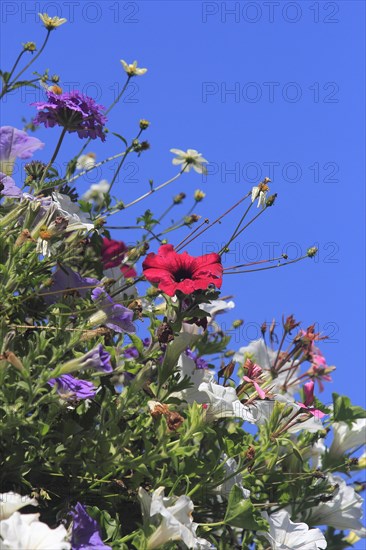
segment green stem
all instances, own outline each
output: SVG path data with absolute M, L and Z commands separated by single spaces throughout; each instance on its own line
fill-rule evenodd
M 38 52 L 31 60 L 14 78 L 13 82 L 9 84 L 8 88 L 10 89 L 13 83 L 15 83 L 22 74 L 32 65 L 41 54 L 43 51 L 48 41 L 51 31 L 52 30 L 47 30 L 47 34 L 45 40 L 43 44 Z
M 23 49 L 18 56 L 10 72 L 6 83 L 4 80 L 4 86 L 2 91 L 0 97 L 2 97 L 7 93 L 9 86 L 9 82 L 12 75 L 22 56 L 27 50 Z
M 139 132 L 137 135 L 134 139 L 131 145 L 127 148 L 123 157 L 122 158 L 116 171 L 111 182 L 108 192 L 110 194 L 112 188 L 123 165 L 129 153 L 134 149 L 134 145 L 135 141 L 139 138 L 143 130 L 141 128 Z
M 39 184 L 39 190 L 43 189 L 42 188 L 42 185 L 49 169 L 52 165 L 56 158 L 60 149 L 61 145 L 67 131 L 67 127 L 64 127 L 62 131 L 59 139 L 54 152 L 51 159 L 44 170 L 42 177 Z

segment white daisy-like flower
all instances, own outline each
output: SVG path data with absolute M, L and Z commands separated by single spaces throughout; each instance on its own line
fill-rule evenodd
M 362 418 L 354 421 L 350 427 L 346 422 L 336 422 L 332 424 L 333 434 L 333 441 L 329 450 L 330 457 L 342 457 L 344 453 L 351 453 L 359 447 L 366 445 L 366 418 Z
M 122 64 L 123 68 L 127 74 L 128 75 L 132 77 L 133 76 L 139 76 L 143 75 L 147 72 L 147 68 L 141 68 L 137 67 L 137 61 L 135 61 L 131 64 L 129 64 L 123 60 L 120 60 L 121 64 Z
M 57 16 L 51 17 L 46 13 L 38 13 L 39 16 L 42 22 L 47 30 L 52 30 L 60 26 L 66 22 L 67 22 L 67 18 L 61 18 Z
M 266 538 L 270 543 L 271 550 L 312 550 L 325 549 L 327 546 L 327 542 L 323 534 L 320 529 L 310 529 L 306 523 L 292 523 L 288 512 L 284 510 L 273 513 L 269 516 L 265 511 L 261 514 L 269 523 L 270 528 L 269 532 L 259 532 L 258 534 Z
M 267 191 L 263 191 L 258 187 L 256 186 L 252 188 L 252 191 L 251 198 L 252 204 L 258 197 L 258 201 L 257 208 L 261 206 L 263 209 L 266 205 L 266 203 Z
M 22 496 L 13 492 L 9 492 L 0 494 L 0 520 L 4 520 L 9 518 L 13 513 L 26 506 L 30 505 L 34 506 L 38 506 L 36 499 L 28 496 Z
M 15 511 L 8 519 L 0 522 L 0 530 L 2 539 L 1 544 L 2 550 L 71 550 L 71 544 L 66 542 L 67 532 L 64 526 L 60 526 L 52 530 L 46 523 L 38 521 L 39 514 L 21 514 Z
M 202 157 L 202 154 L 197 151 L 193 149 L 188 149 L 186 152 L 182 150 L 173 148 L 169 151 L 177 156 L 172 160 L 173 165 L 183 165 L 184 167 L 183 172 L 189 172 L 192 167 L 197 173 L 203 174 L 207 174 L 207 169 L 205 165 L 208 161 Z
M 83 200 L 91 202 L 95 201 L 99 205 L 104 199 L 104 195 L 109 192 L 110 184 L 107 180 L 103 179 L 98 184 L 92 184 L 88 190 L 84 194 L 82 197 Z
M 96 162 L 96 157 L 95 153 L 91 152 L 80 156 L 77 160 L 76 167 L 77 170 L 89 170 L 95 166 Z
M 148 525 L 152 523 L 157 525 L 157 529 L 149 538 L 147 542 L 147 550 L 151 550 L 159 548 L 168 542 L 175 541 L 182 541 L 190 549 L 202 550 L 207 549 L 211 549 L 212 545 L 205 539 L 197 537 L 196 532 L 198 524 L 193 522 L 192 514 L 194 507 L 192 500 L 187 495 L 166 497 L 164 495 L 164 487 L 159 487 L 150 495 L 141 487 L 138 494 L 141 504 L 144 523 Z

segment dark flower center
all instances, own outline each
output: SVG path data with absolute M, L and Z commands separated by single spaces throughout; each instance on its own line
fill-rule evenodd
M 174 273 L 173 274 L 174 277 L 176 282 L 181 282 L 185 280 L 186 279 L 191 279 L 193 274 L 192 273 L 190 270 L 183 268 L 181 268 Z

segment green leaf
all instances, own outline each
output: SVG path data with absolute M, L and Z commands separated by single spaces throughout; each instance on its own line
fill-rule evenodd
M 126 146 L 127 147 L 128 147 L 128 143 L 126 139 L 122 136 L 119 134 L 114 132 L 110 132 L 113 133 L 111 134 L 117 137 L 118 138 L 123 141 Z
M 335 393 L 332 394 L 333 400 L 333 415 L 334 421 L 339 422 L 341 421 L 350 423 L 358 419 L 362 418 L 366 418 L 366 411 L 363 407 L 357 406 L 352 405 L 349 398 L 345 396 L 341 396 Z
M 244 499 L 241 489 L 235 484 L 230 491 L 224 522 L 238 528 L 249 530 L 261 530 L 268 531 L 268 522 L 263 519 L 259 511 L 255 509 L 252 503 L 249 499 Z

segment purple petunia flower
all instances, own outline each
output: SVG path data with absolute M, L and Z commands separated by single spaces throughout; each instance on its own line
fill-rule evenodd
M 100 532 L 100 528 L 96 520 L 93 519 L 87 512 L 85 506 L 78 502 L 75 507 L 75 508 L 71 513 L 73 520 L 71 540 L 72 550 L 111 550 L 110 546 L 104 544 L 101 538 Z
M 136 347 L 128 347 L 130 348 L 126 348 L 123 352 L 124 357 L 128 359 L 136 358 L 139 357 L 139 353 Z
M 0 129 L 0 171 L 9 176 L 12 175 L 14 163 L 16 158 L 25 159 L 30 158 L 36 150 L 44 148 L 44 143 L 37 138 L 29 135 L 25 132 L 16 128 L 9 126 L 2 126 Z
M 105 135 L 102 129 L 108 119 L 102 113 L 104 107 L 98 104 L 91 98 L 76 90 L 67 93 L 63 93 L 59 95 L 52 92 L 47 92 L 48 101 L 31 103 L 36 107 L 39 112 L 34 119 L 34 124 L 44 124 L 46 128 L 53 127 L 57 125 L 65 128 L 69 132 L 77 132 L 80 138 L 86 138 L 95 139 L 98 137 L 105 142 Z
M 85 380 L 77 379 L 68 373 L 57 378 L 51 379 L 47 382 L 52 386 L 57 385 L 57 391 L 60 396 L 66 398 L 86 399 L 94 397 L 96 393 L 96 389 L 93 383 Z
M 191 349 L 187 348 L 186 352 L 186 355 L 194 361 L 197 369 L 205 369 L 209 368 L 208 365 L 207 361 L 201 357 L 198 357 L 198 353 L 197 352 L 193 352 Z
M 0 196 L 4 196 L 16 198 L 21 196 L 22 192 L 20 188 L 19 188 L 15 185 L 15 181 L 9 176 L 8 176 L 2 172 L 0 172 Z
M 97 303 L 99 309 L 89 320 L 91 324 L 103 324 L 110 328 L 116 332 L 127 332 L 132 333 L 137 330 L 132 322 L 133 316 L 133 311 L 119 304 L 116 304 L 106 291 L 99 286 L 92 291 L 91 299 Z
M 104 348 L 102 344 L 98 344 L 97 346 L 85 354 L 83 358 L 82 367 L 83 369 L 87 368 L 91 368 L 102 371 L 107 373 L 112 372 L 111 356 Z
M 83 277 L 78 273 L 74 271 L 70 268 L 63 265 L 56 270 L 52 277 L 52 285 L 41 290 L 39 294 L 43 296 L 44 301 L 49 305 L 62 300 L 63 296 L 71 293 L 76 294 L 84 298 L 99 282 L 97 279 L 89 277 Z

